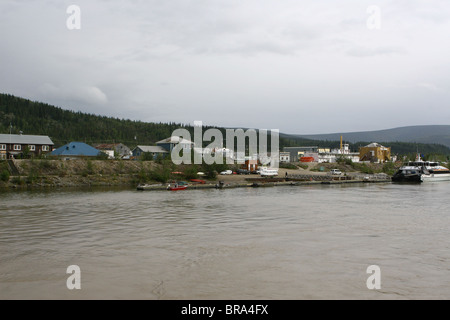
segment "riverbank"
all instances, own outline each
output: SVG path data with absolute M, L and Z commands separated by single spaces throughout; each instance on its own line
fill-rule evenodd
M 67 161 L 61 160 L 47 160 L 35 159 L 33 160 L 15 160 L 11 162 L 2 161 L 0 165 L 0 173 L 3 177 L 0 181 L 0 188 L 7 189 L 32 188 L 74 187 L 97 186 L 135 186 L 144 181 L 147 173 L 159 165 L 153 162 L 129 161 L 99 160 L 83 160 L 85 159 Z
M 84 159 L 67 161 L 61 160 L 31 159 L 27 160 L 1 161 L 0 166 L 0 189 L 56 188 L 73 187 L 93 187 L 97 186 L 112 187 L 126 187 L 135 188 L 139 185 L 154 185 L 149 190 L 167 189 L 167 184 L 152 180 L 150 173 L 161 169 L 161 165 L 151 161 L 89 160 Z M 288 168 L 280 168 L 277 180 L 263 179 L 258 175 L 219 175 L 214 179 L 209 180 L 205 179 L 205 184 L 191 183 L 189 179 L 179 174 L 171 174 L 169 178 L 171 182 L 182 180 L 189 182 L 189 189 L 214 188 L 218 185 L 226 188 L 286 185 L 298 185 L 322 183 L 332 184 L 339 183 L 382 182 L 390 182 L 390 176 L 381 174 L 369 174 L 356 170 L 354 166 L 331 164 L 309 164 L 305 167 L 296 169 Z M 330 168 L 339 168 L 344 174 L 339 177 L 334 177 L 329 174 Z M 370 165 L 372 172 L 381 172 L 382 165 Z M 181 166 L 172 171 L 182 171 L 187 169 Z

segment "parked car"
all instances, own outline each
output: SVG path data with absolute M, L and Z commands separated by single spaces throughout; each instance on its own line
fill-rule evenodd
M 237 174 L 242 174 L 246 175 L 250 174 L 250 171 L 245 169 L 238 169 L 237 172 Z
M 333 175 L 340 175 L 343 173 L 338 169 L 333 169 L 329 172 Z
M 222 175 L 229 175 L 233 174 L 232 170 L 226 170 L 219 173 Z

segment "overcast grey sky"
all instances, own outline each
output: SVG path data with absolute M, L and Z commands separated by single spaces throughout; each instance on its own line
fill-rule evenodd
M 282 132 L 305 134 L 373 130 L 420 124 L 450 124 L 450 2 L 446 0 L 349 1 L 325 0 L 161 0 L 157 1 L 81 0 L 64 1 L 0 0 L 0 91 L 74 110 L 110 116 L 153 122 L 176 122 L 189 123 L 198 120 L 208 125 L 278 129 Z M 66 12 L 69 5 L 77 5 L 81 10 L 81 30 L 68 30 L 66 23 L 71 14 Z M 372 4 L 381 10 L 377 21 L 375 11 L 367 10 Z

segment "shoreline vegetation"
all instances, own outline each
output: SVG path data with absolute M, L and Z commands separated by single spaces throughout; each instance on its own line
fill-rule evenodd
M 74 187 L 125 187 L 136 188 L 140 185 L 155 186 L 155 190 L 164 189 L 167 184 L 183 181 L 188 182 L 191 189 L 214 187 L 220 183 L 226 187 L 265 186 L 322 183 L 347 183 L 376 181 L 377 182 L 390 181 L 390 177 L 401 164 L 397 163 L 374 164 L 345 162 L 335 163 L 310 163 L 306 164 L 298 163 L 280 164 L 278 177 L 264 179 L 255 174 L 245 175 L 234 174 L 230 175 L 219 175 L 220 172 L 228 169 L 236 171 L 240 165 L 213 164 L 209 165 L 174 165 L 170 160 L 154 161 L 95 160 L 86 159 L 70 160 L 26 159 L 24 160 L 0 161 L 0 190 L 11 189 L 57 188 Z M 339 169 L 343 174 L 337 177 L 329 175 L 330 169 Z M 201 184 L 190 181 L 194 179 L 203 179 L 205 183 Z M 204 172 L 200 177 L 197 172 Z

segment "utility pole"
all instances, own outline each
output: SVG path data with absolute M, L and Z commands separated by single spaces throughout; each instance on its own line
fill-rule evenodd
M 10 133 L 9 137 L 10 139 L 10 143 L 9 145 L 10 151 L 13 150 L 12 143 L 12 124 L 10 121 Z M 8 149 L 6 152 L 7 158 L 8 156 Z

